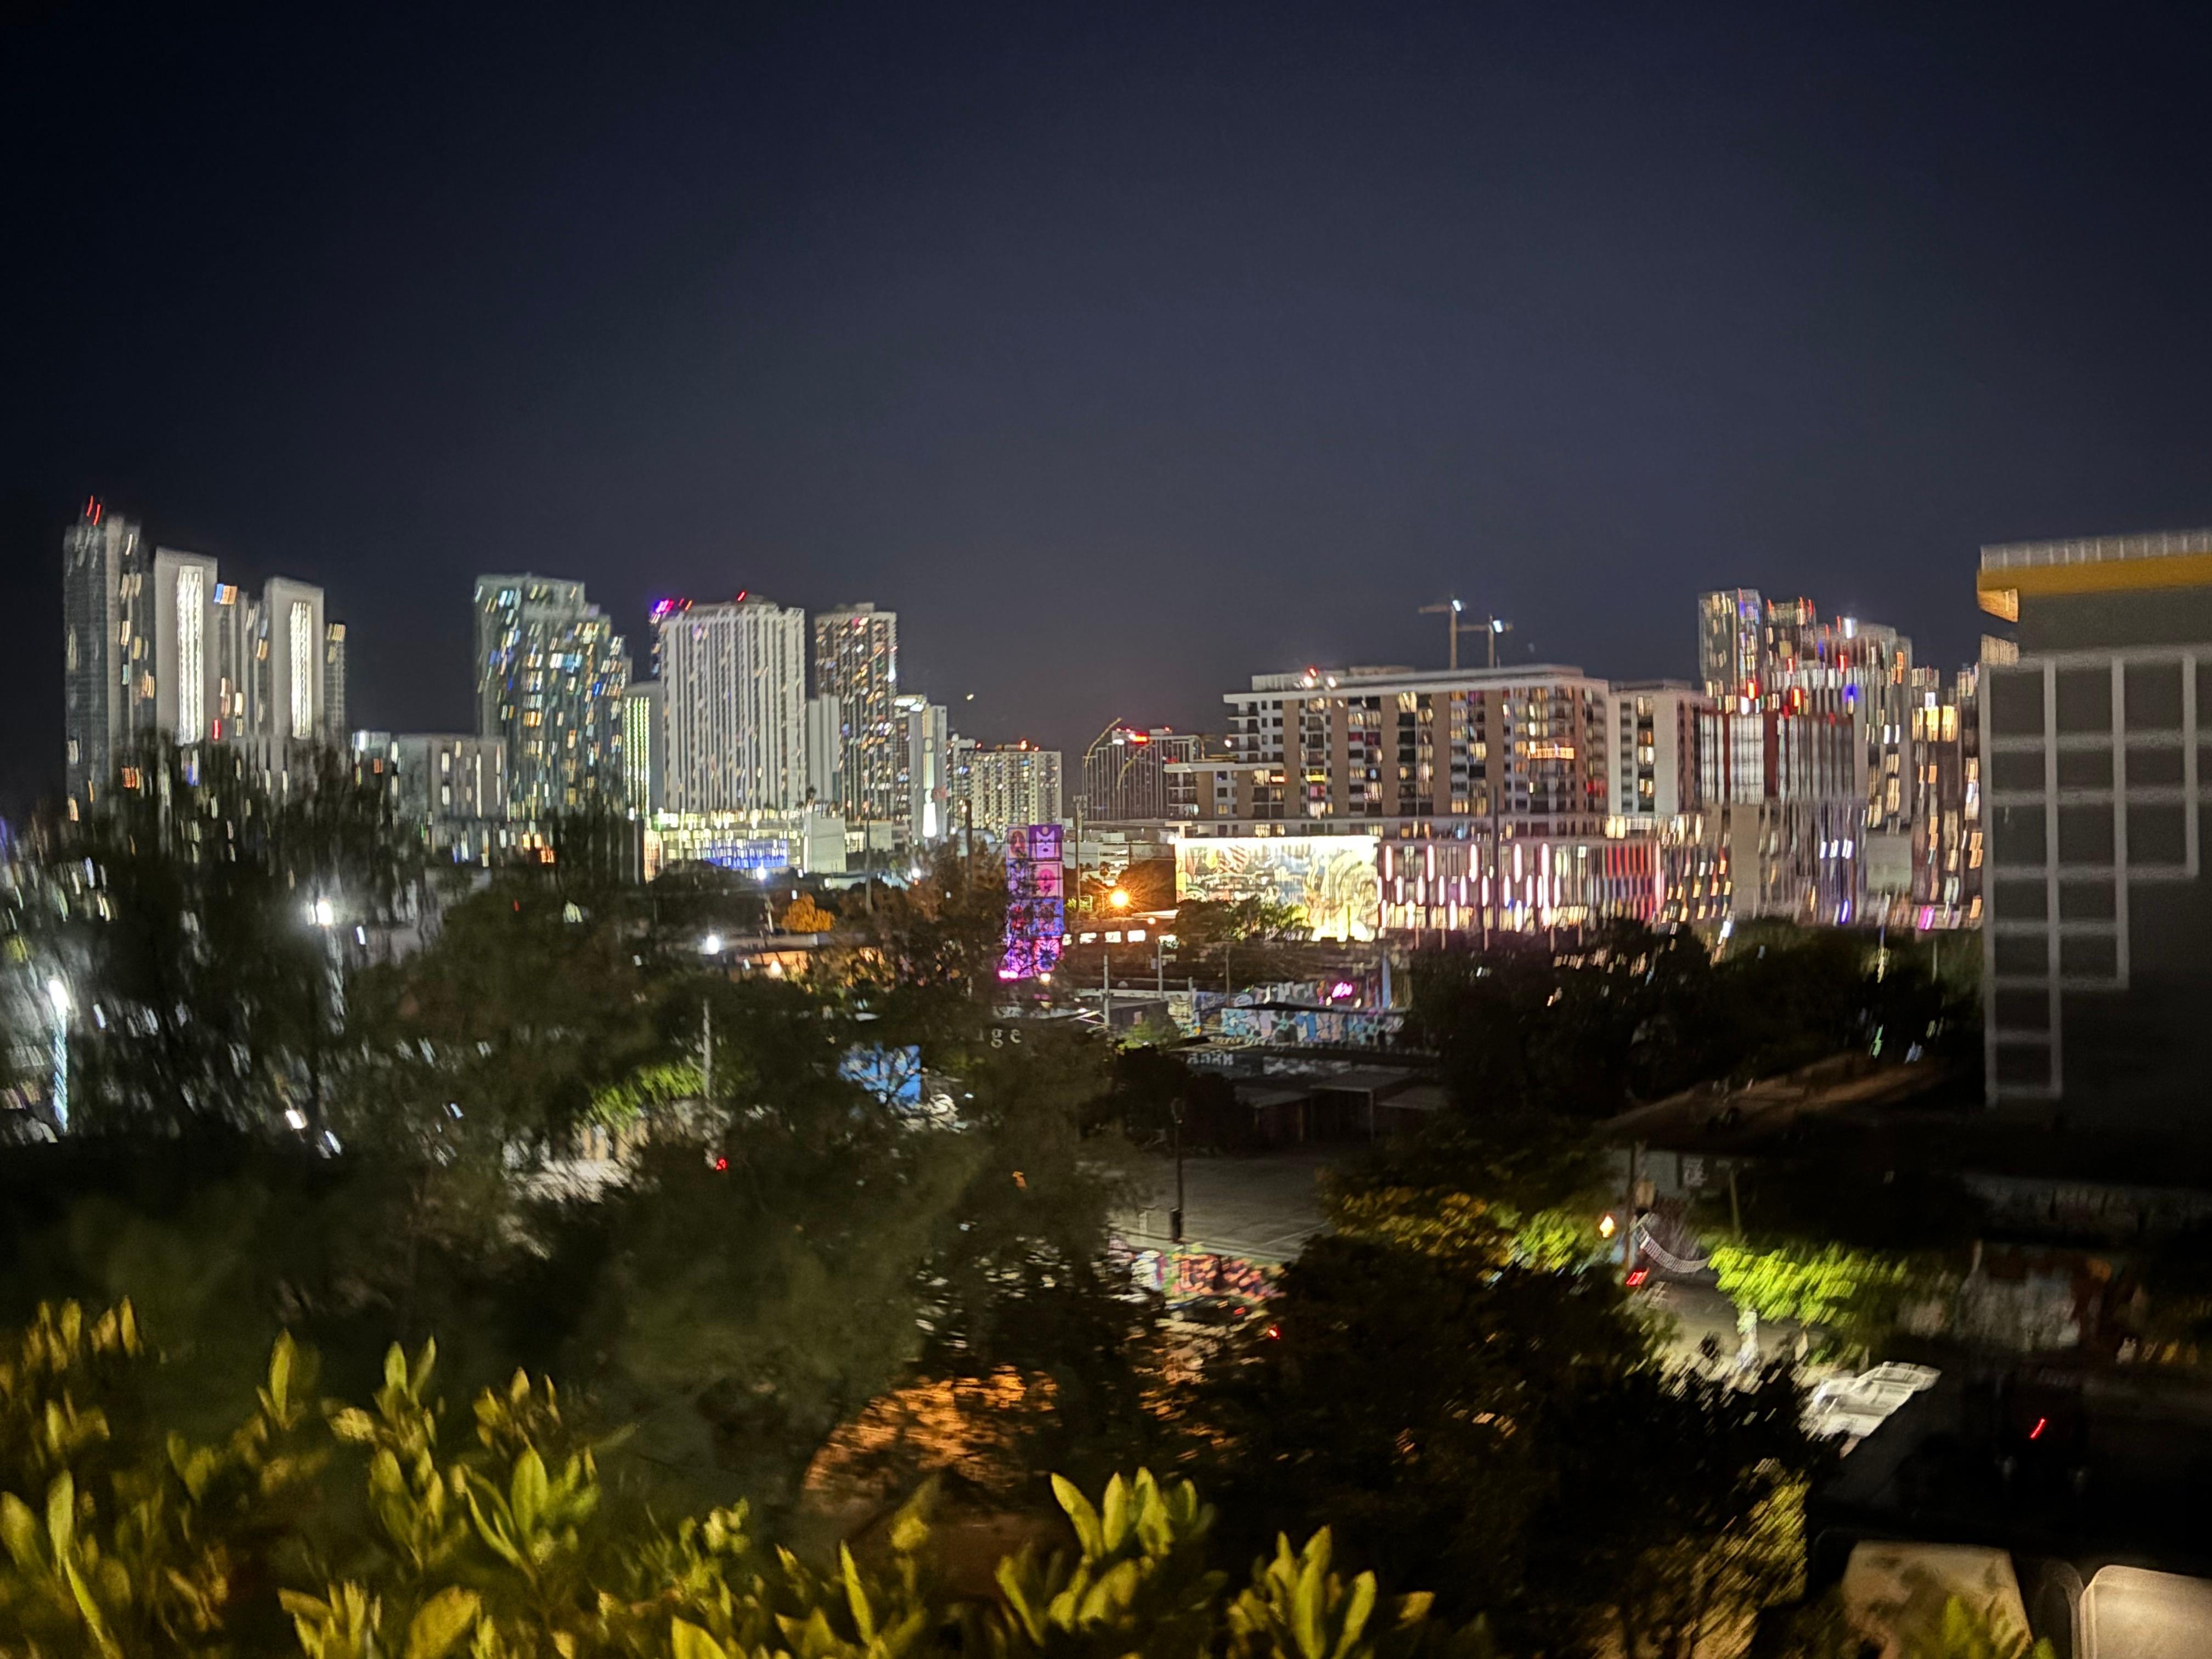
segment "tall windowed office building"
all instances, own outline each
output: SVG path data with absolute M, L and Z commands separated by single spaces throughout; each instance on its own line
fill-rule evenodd
M 1987 768 L 1984 1000 L 1990 1102 L 2063 1111 L 2070 1123 L 2173 1130 L 2205 1139 L 2203 1029 L 2212 995 L 2212 884 L 2207 884 L 2203 791 L 2212 761 L 2204 714 L 2212 705 L 2212 530 L 1995 545 L 1983 549 L 1978 586 L 1981 605 L 2014 630 L 1985 643 L 1981 674 L 1981 753 Z
M 622 728 L 629 667 L 623 640 L 605 612 L 587 600 L 583 583 L 527 574 L 478 576 L 475 590 L 475 634 L 480 736 L 499 738 L 507 747 L 507 802 L 511 817 L 535 821 L 592 805 L 620 807 L 625 796 Z

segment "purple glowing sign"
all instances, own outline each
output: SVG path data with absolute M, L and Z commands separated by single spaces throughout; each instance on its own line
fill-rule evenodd
M 1008 831 L 1006 855 L 1008 896 L 1004 951 L 998 976 L 1006 981 L 1048 975 L 1060 958 L 1066 921 L 1061 830 L 1057 823 L 1017 826 Z

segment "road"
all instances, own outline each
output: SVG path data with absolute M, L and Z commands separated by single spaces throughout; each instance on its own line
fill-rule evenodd
M 1716 1288 L 1692 1283 L 1656 1281 L 1637 1293 L 1640 1304 L 1663 1316 L 1673 1326 L 1665 1348 L 1669 1358 L 1686 1364 L 1702 1358 L 1702 1345 L 1709 1339 L 1716 1342 L 1723 1358 L 1735 1354 L 1739 1342 L 1735 1304 Z M 1795 1346 L 1796 1328 L 1763 1322 L 1758 1333 L 1761 1363 L 1788 1356 Z
M 1333 1159 L 1325 1151 L 1297 1150 L 1243 1157 L 1194 1156 L 1185 1158 L 1185 1249 L 1274 1267 L 1288 1261 L 1326 1224 L 1315 1182 Z M 1733 1302 L 1714 1288 L 1693 1284 L 1656 1282 L 1638 1293 L 1639 1304 L 1664 1316 L 1672 1327 L 1666 1351 L 1678 1364 L 1697 1361 L 1708 1338 L 1717 1343 L 1723 1356 L 1733 1356 L 1739 1343 Z M 1149 1160 L 1143 1171 L 1146 1194 L 1143 1203 L 1115 1218 L 1115 1231 L 1133 1247 L 1165 1251 L 1171 1246 L 1170 1212 L 1175 1203 L 1175 1165 L 1170 1158 Z M 1792 1328 L 1765 1324 L 1759 1334 L 1762 1361 L 1789 1353 L 1796 1334 Z
M 1315 1180 L 1332 1160 L 1324 1152 L 1297 1151 L 1247 1157 L 1190 1156 L 1184 1160 L 1185 1218 L 1184 1244 L 1188 1250 L 1232 1256 L 1269 1267 L 1288 1261 L 1325 1224 Z M 1115 1231 L 1139 1249 L 1166 1249 L 1171 1243 L 1170 1212 L 1176 1201 L 1176 1168 L 1172 1159 L 1162 1158 L 1145 1168 L 1150 1191 L 1143 1205 L 1115 1218 Z

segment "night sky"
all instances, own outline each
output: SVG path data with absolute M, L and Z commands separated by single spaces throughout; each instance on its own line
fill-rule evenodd
M 2202 26 L 2187 10 L 1799 7 L 938 6 L 286 9 L 252 21 L 49 3 L 0 22 L 0 605 L 18 631 L 0 718 L 0 799 L 12 809 L 59 781 L 59 534 L 88 492 L 252 583 L 280 572 L 321 582 L 352 634 L 351 724 L 404 730 L 467 725 L 471 576 L 516 568 L 584 579 L 641 649 L 652 599 L 752 590 L 811 609 L 867 598 L 902 613 L 903 678 L 987 741 L 1027 735 L 1074 750 L 1109 718 L 1218 726 L 1218 695 L 1253 672 L 1308 663 L 1442 662 L 1442 626 L 1415 611 L 1449 590 L 1516 619 L 1513 650 L 1618 677 L 1692 673 L 1694 592 L 1745 583 L 1899 625 L 1942 665 L 1972 654 L 1972 570 L 1982 541 L 2212 522 L 2212 240 Z

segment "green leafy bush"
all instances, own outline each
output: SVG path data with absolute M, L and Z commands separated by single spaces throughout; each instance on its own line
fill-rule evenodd
M 1213 1513 L 1189 1484 L 1115 1476 L 1095 1503 L 1063 1479 L 1054 1483 L 1073 1548 L 1023 1550 L 998 1563 L 995 1598 L 961 1597 L 945 1585 L 923 1503 L 898 1515 L 881 1547 L 817 1567 L 756 1538 L 743 1504 L 667 1526 L 616 1515 L 600 1484 L 596 1447 L 580 1439 L 552 1386 L 520 1376 L 476 1399 L 470 1430 L 456 1431 L 431 1392 L 435 1347 L 389 1352 L 381 1385 L 366 1407 L 315 1401 L 313 1357 L 281 1338 L 246 1422 L 222 1443 L 196 1446 L 144 1412 L 144 1384 L 157 1364 L 127 1304 L 92 1320 L 70 1304 L 42 1310 L 0 1362 L 0 1652 L 109 1658 L 297 1652 L 313 1659 L 533 1659 L 603 1655 L 630 1659 L 907 1659 L 923 1651 L 988 1659 L 1400 1659 L 1445 1645 L 1473 1659 L 1487 1645 L 1479 1629 L 1451 1637 L 1430 1620 L 1428 1597 L 1382 1598 L 1372 1574 L 1339 1574 L 1325 1529 L 1296 1548 L 1285 1538 L 1238 1587 L 1208 1556 Z

